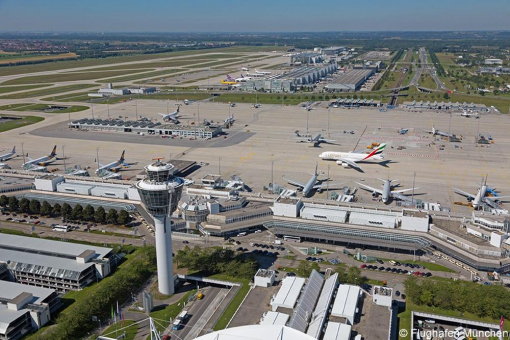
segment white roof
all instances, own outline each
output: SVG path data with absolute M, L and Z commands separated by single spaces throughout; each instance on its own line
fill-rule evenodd
M 0 299 L 11 300 L 15 298 L 19 295 L 25 292 L 33 294 L 33 299 L 30 303 L 34 304 L 38 304 L 40 303 L 54 292 L 54 290 L 46 288 L 39 287 L 27 285 L 6 281 L 0 280 Z
M 274 312 L 270 311 L 265 314 L 265 315 L 260 323 L 262 325 L 278 325 L 285 326 L 290 316 L 284 313 Z
M 356 286 L 346 285 L 340 285 L 337 294 L 336 298 L 334 302 L 332 311 L 331 315 L 339 317 L 343 317 L 352 320 L 354 319 L 355 312 L 360 292 L 360 287 Z
M 272 326 L 260 325 L 250 325 L 244 326 L 230 328 L 207 334 L 195 339 L 198 340 L 285 340 L 289 339 L 296 340 L 316 340 L 316 339 L 303 333 L 289 327 L 273 325 Z
M 56 254 L 55 256 L 77 257 L 85 251 L 88 250 L 94 250 L 100 259 L 112 251 L 112 248 L 99 247 L 95 246 L 49 240 L 37 238 L 5 234 L 0 237 L 0 248 L 17 249 L 23 251 L 24 248 L 34 252 L 40 251 L 46 253 Z M 36 258 L 38 255 L 34 255 Z
M 23 309 L 16 311 L 7 309 L 7 305 L 1 304 L 0 305 L 0 334 L 5 334 L 7 331 L 11 322 L 15 321 L 18 317 L 30 311 L 26 310 L 28 309 Z
M 310 219 L 323 220 L 341 222 L 345 222 L 347 214 L 347 211 L 339 210 L 327 209 L 316 207 L 304 206 L 301 211 L 301 216 L 304 218 Z
M 352 224 L 368 225 L 375 226 L 394 226 L 396 223 L 396 216 L 389 216 L 381 214 L 375 214 L 355 212 L 351 212 L 350 215 L 349 222 Z
M 293 277 L 286 277 L 283 281 L 282 285 L 278 293 L 274 299 L 271 303 L 274 306 L 279 307 L 290 308 L 294 308 L 303 286 L 305 282 L 305 278 Z
M 348 340 L 350 339 L 351 331 L 351 326 L 347 324 L 343 324 L 335 322 L 328 322 L 328 326 L 327 326 L 323 340 Z

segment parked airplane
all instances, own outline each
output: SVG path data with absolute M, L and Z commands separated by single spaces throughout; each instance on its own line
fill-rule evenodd
M 285 176 L 282 176 L 288 183 L 296 186 L 301 189 L 303 197 L 307 197 L 312 190 L 316 190 L 320 192 L 328 187 L 331 188 L 335 186 L 342 184 L 340 183 L 329 183 L 325 184 L 324 182 L 329 181 L 329 178 L 323 180 L 318 180 L 318 173 L 317 171 L 318 165 L 316 165 L 315 173 L 311 174 L 312 176 L 306 184 L 303 184 L 293 180 L 285 178 Z M 318 181 L 322 183 L 316 184 Z
M 433 135 L 439 135 L 445 137 L 455 137 L 455 135 L 447 132 L 445 132 L 435 129 L 434 125 L 432 125 L 432 130 L 428 132 L 431 133 Z
M 320 153 L 319 157 L 324 160 L 334 160 L 337 164 L 341 165 L 345 168 L 350 167 L 360 170 L 362 169 L 356 162 L 376 161 L 380 161 L 384 159 L 384 155 L 382 153 L 386 145 L 385 143 L 381 144 L 368 154 L 363 152 L 329 152 L 331 151 Z
M 329 140 L 324 138 L 320 133 L 314 136 L 313 137 L 309 135 L 307 136 L 301 135 L 296 129 L 295 133 L 296 137 L 302 139 L 297 142 L 300 143 L 307 142 L 313 144 L 313 147 L 319 147 L 321 143 L 332 144 L 334 144 L 335 140 Z
M 57 160 L 56 155 L 56 150 L 57 146 L 55 145 L 52 151 L 49 155 L 41 157 L 36 159 L 32 159 L 27 156 L 27 157 L 30 160 L 21 166 L 24 168 L 30 165 L 34 166 L 39 165 L 43 167 L 56 161 Z
M 399 184 L 391 184 L 396 181 L 388 179 L 386 180 L 380 179 L 383 183 L 383 189 L 377 189 L 361 183 L 356 182 L 361 188 L 368 191 L 372 191 L 373 196 L 381 195 L 383 204 L 389 203 L 391 199 L 407 200 L 408 198 L 407 196 L 401 195 L 402 193 L 414 190 L 419 188 L 404 189 L 400 190 L 393 190 L 391 189 Z
M 468 111 L 464 110 L 461 114 L 461 116 L 469 118 L 473 116 L 478 116 L 478 113 L 475 112 L 475 113 Z
M 73 176 L 84 176 L 88 177 L 89 175 L 88 171 L 83 169 L 82 169 L 80 165 L 75 165 L 74 169 L 72 168 L 68 168 L 66 171 L 66 175 Z
M 221 80 L 221 83 L 224 84 L 229 85 L 233 85 L 237 84 L 237 83 L 235 79 L 231 77 L 228 74 L 226 75 L 227 79 L 225 80 Z
M 271 73 L 272 72 L 266 71 L 259 71 L 256 69 L 255 68 L 255 72 L 259 74 L 266 75 L 270 75 Z
M 14 146 L 11 152 L 8 153 L 3 155 L 0 155 L 0 162 L 6 161 L 10 159 L 15 157 L 16 155 L 15 146 Z
M 250 80 L 253 78 L 249 77 L 246 77 L 241 74 L 241 77 L 240 78 L 236 78 L 235 81 L 238 82 L 247 82 L 245 81 Z
M 168 114 L 158 113 L 158 114 L 162 116 L 164 121 L 168 121 L 172 120 L 172 121 L 177 123 L 179 122 L 178 118 L 180 117 L 179 112 L 180 114 L 179 108 L 180 110 L 180 106 L 179 106 L 176 108 L 178 109 L 173 112 Z
M 231 115 L 231 116 L 225 119 L 224 122 L 224 123 L 228 125 L 232 125 L 234 123 L 235 119 L 234 120 L 234 115 Z
M 261 78 L 265 76 L 264 74 L 258 73 L 253 73 L 247 72 L 246 75 L 252 77 Z
M 245 72 L 249 71 L 249 68 L 244 67 L 243 66 L 241 70 L 243 71 L 247 71 Z
M 494 194 L 495 191 L 487 186 L 487 175 L 482 181 L 479 189 L 476 195 L 473 195 L 457 188 L 453 188 L 456 193 L 461 195 L 467 197 L 468 201 L 472 203 L 472 206 L 476 209 L 482 206 L 483 202 L 491 207 L 498 209 L 497 201 L 503 198 L 510 198 L 510 196 L 496 196 L 490 197 L 486 194 Z
M 119 160 L 113 162 L 106 165 L 103 165 L 98 163 L 98 169 L 94 172 L 97 174 L 101 172 L 107 171 L 116 173 L 117 172 L 123 168 L 127 168 L 137 163 L 132 163 L 130 164 L 126 162 L 125 161 L 124 154 L 125 156 L 125 149 L 120 156 Z

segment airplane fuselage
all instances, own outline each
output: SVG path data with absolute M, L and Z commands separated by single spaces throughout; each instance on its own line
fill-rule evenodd
M 487 187 L 486 185 L 482 185 L 482 187 L 478 190 L 477 194 L 473 200 L 472 202 L 472 206 L 475 208 L 477 208 L 482 205 L 481 204 L 484 197 L 486 196 L 487 192 Z
M 0 156 L 0 162 L 2 162 L 6 161 L 15 157 L 15 152 L 13 152 Z
M 383 160 L 385 156 L 379 155 L 374 155 L 368 159 L 366 159 L 368 155 L 368 154 L 363 153 L 343 152 L 324 152 L 319 155 L 320 159 L 327 160 L 333 160 L 337 161 L 342 158 L 347 158 L 352 159 L 352 160 L 357 162 L 367 160 Z M 339 165 L 342 161 L 338 161 Z
M 56 161 L 55 157 L 48 156 L 44 156 L 34 160 L 31 160 L 23 164 L 23 166 L 33 164 L 43 166 L 45 166 L 52 163 Z
M 315 173 L 309 180 L 303 188 L 302 193 L 304 197 L 307 197 L 309 193 L 310 193 L 317 181 L 318 176 Z
M 383 185 L 382 196 L 382 202 L 386 204 L 387 203 L 390 201 L 391 197 L 391 184 L 389 180 L 385 180 Z

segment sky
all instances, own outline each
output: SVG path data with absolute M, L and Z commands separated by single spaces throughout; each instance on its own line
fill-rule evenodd
M 510 30 L 510 0 L 356 0 L 352 1 L 338 0 L 221 0 L 217 1 L 205 0 L 102 0 L 0 0 L 0 31 L 78 31 L 101 32 L 293 32 L 316 31 L 430 31 L 485 30 Z

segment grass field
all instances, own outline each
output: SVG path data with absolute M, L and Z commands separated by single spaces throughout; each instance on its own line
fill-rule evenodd
M 387 80 L 382 84 L 381 89 L 382 90 L 394 88 L 396 87 L 400 78 L 402 72 L 388 71 L 389 73 Z
M 25 55 L 14 54 L 4 55 L 6 54 L 0 55 L 0 65 L 5 64 L 11 64 L 16 63 L 33 61 L 50 60 L 60 60 L 74 58 L 78 56 L 74 53 L 64 53 L 66 54 L 52 55 L 33 55 L 33 56 L 25 54 Z
M 21 104 L 24 106 L 21 106 L 13 108 L 7 108 L 4 110 L 13 111 L 23 112 L 26 111 L 39 111 L 47 113 L 54 113 L 58 114 L 63 113 L 70 113 L 83 111 L 88 109 L 90 107 L 86 106 L 71 106 L 67 108 L 62 110 L 50 111 L 43 111 L 48 108 L 51 104 Z
M 125 320 L 123 327 L 122 321 L 118 321 L 117 324 L 114 324 L 107 328 L 102 334 L 102 335 L 107 337 L 116 339 L 125 334 L 125 337 L 121 338 L 124 340 L 133 340 L 137 333 L 138 329 L 138 325 L 132 320 Z M 119 331 L 119 329 L 123 329 Z
M 224 275 L 215 275 L 210 278 L 214 278 L 232 282 L 238 282 L 242 284 L 242 285 L 218 321 L 213 328 L 214 331 L 225 329 L 227 325 L 230 321 L 248 293 L 250 289 L 249 280 L 231 277 Z
M 379 94 L 357 93 L 329 94 L 313 94 L 309 93 L 297 94 L 278 94 L 274 93 L 268 94 L 265 93 L 256 95 L 252 93 L 230 93 L 228 94 L 223 94 L 213 99 L 213 101 L 226 103 L 230 102 L 255 103 L 257 99 L 259 104 L 282 104 L 282 97 L 284 105 L 296 105 L 303 102 L 310 101 L 329 101 L 335 98 L 351 98 L 355 95 L 357 98 L 372 99 L 381 99 Z
M 96 72 L 62 73 L 52 74 L 37 76 L 32 76 L 19 78 L 15 79 L 2 83 L 4 85 L 16 85 L 29 84 L 52 83 L 71 81 L 94 80 L 100 78 L 113 77 L 123 75 L 127 73 L 134 73 L 147 71 L 151 71 L 153 69 L 142 69 L 129 71 L 125 70 L 113 71 Z
M 42 85 L 36 85 L 16 86 L 0 86 L 0 94 L 3 94 L 11 92 L 21 91 L 33 89 L 52 85 L 54 84 L 44 84 Z
M 431 75 L 430 75 L 427 73 L 422 73 L 418 81 L 419 86 L 422 87 L 430 89 L 436 89 L 437 87 L 437 86 Z
M 129 62 L 181 56 L 198 55 L 209 53 L 234 53 L 260 51 L 271 51 L 276 50 L 280 51 L 285 50 L 290 47 L 263 46 L 255 47 L 235 46 L 237 47 L 230 47 L 213 49 L 180 51 L 154 54 L 138 54 L 125 56 L 109 57 L 97 59 L 87 59 L 68 61 L 61 61 L 54 63 L 48 63 L 33 65 L 24 65 L 0 68 L 0 76 L 38 72 L 66 69 L 82 67 L 98 66 L 125 62 Z
M 32 105 L 31 103 L 18 103 L 16 104 L 12 104 L 0 106 L 0 110 L 10 110 L 10 111 L 16 108 L 23 107 L 23 106 Z
M 102 83 L 116 83 L 135 80 L 147 78 L 160 77 L 164 77 L 176 74 L 176 73 L 181 72 L 183 73 L 187 71 L 187 69 L 176 69 L 172 70 L 166 70 L 144 73 L 139 73 L 131 75 L 120 77 L 104 79 L 100 79 L 95 82 Z
M 48 95 L 59 93 L 73 91 L 93 87 L 98 86 L 91 84 L 74 84 L 76 85 L 71 85 L 55 87 L 52 87 L 44 89 L 13 94 L 5 96 L 0 97 L 0 99 L 18 99 L 38 97 Z
M 43 117 L 31 116 L 24 116 L 23 118 L 18 120 L 6 122 L 4 123 L 0 123 L 0 132 L 3 132 L 29 125 L 43 121 L 44 119 Z

